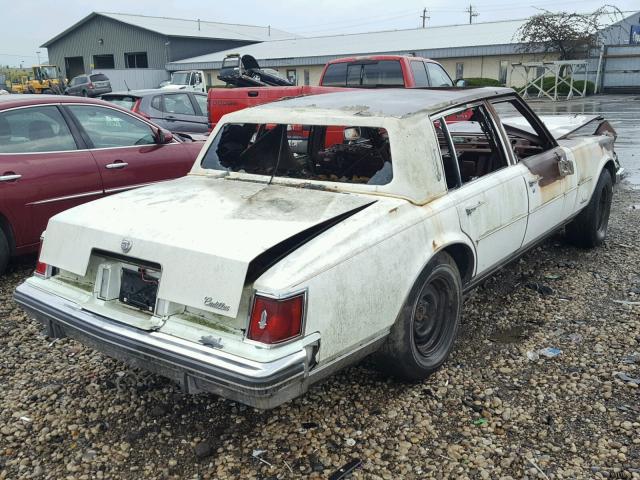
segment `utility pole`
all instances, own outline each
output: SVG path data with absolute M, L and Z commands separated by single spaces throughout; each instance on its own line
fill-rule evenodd
M 473 20 L 473 18 L 478 16 L 479 15 L 474 9 L 473 5 L 470 4 L 468 8 L 469 9 L 464 10 L 468 13 L 469 13 L 469 24 L 472 24 Z
M 430 16 L 428 16 L 428 10 L 425 8 L 424 7 L 422 15 L 420 16 L 422 19 L 422 27 L 423 29 L 426 28 L 426 21 L 430 19 Z

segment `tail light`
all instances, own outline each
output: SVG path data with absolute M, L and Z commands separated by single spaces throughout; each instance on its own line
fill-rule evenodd
M 47 278 L 51 277 L 52 267 L 45 263 L 40 261 L 40 257 L 43 243 L 44 237 L 40 237 L 40 241 L 38 253 L 38 260 L 35 271 L 35 275 L 42 278 Z
M 93 83 L 89 83 L 88 86 L 89 89 L 94 89 L 94 85 Z
M 254 298 L 247 337 L 248 339 L 267 344 L 274 344 L 281 343 L 301 335 L 302 331 L 304 310 L 304 293 L 284 299 L 277 299 L 256 295 Z
M 141 111 L 140 107 L 141 105 L 142 99 L 140 98 L 135 101 L 135 102 L 132 108 L 131 107 L 131 111 L 149 120 L 152 118 L 147 114 Z

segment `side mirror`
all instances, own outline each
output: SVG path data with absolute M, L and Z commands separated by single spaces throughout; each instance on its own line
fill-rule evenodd
M 466 80 L 462 79 L 457 79 L 455 83 L 455 86 L 458 88 L 463 88 L 467 86 L 467 84 Z
M 173 135 L 170 131 L 162 129 L 163 128 L 158 128 L 155 133 L 155 137 L 157 145 L 158 144 L 166 144 L 171 143 L 173 139 Z

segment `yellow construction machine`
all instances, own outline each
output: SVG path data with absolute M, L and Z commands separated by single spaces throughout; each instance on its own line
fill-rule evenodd
M 26 75 L 21 78 L 19 83 L 13 83 L 10 85 L 12 93 L 52 94 L 63 94 L 65 89 L 66 83 L 58 67 L 54 65 L 40 65 L 32 67 L 32 75 Z

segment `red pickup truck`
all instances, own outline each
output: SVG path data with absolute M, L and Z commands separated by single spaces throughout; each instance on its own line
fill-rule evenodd
M 334 60 L 326 64 L 322 73 L 319 86 L 277 86 L 210 89 L 208 93 L 208 108 L 210 122 L 213 128 L 223 115 L 249 107 L 271 102 L 286 97 L 326 93 L 347 88 L 399 88 L 454 87 L 453 82 L 442 66 L 435 61 L 419 57 L 400 55 L 376 55 L 374 56 L 352 57 Z

